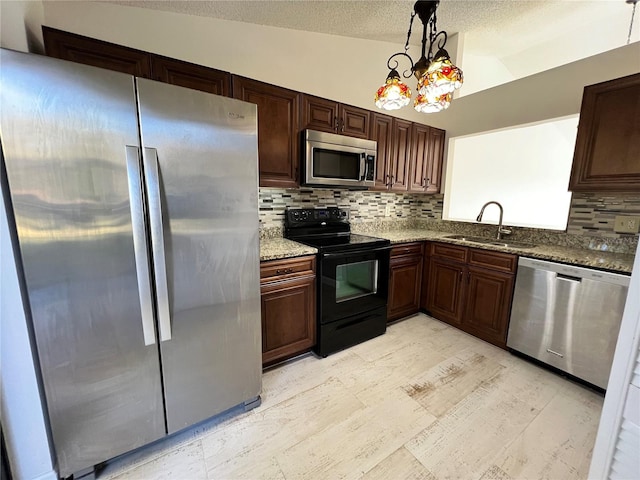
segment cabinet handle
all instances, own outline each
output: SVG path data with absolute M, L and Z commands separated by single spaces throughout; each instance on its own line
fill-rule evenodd
M 345 127 L 344 122 L 345 124 L 344 119 L 340 119 L 340 131 L 343 132 L 344 132 Z
M 334 125 L 335 125 L 334 127 L 337 132 L 339 128 L 339 121 L 337 116 L 335 117 L 334 118 Z
M 278 269 L 276 270 L 276 274 L 280 275 L 284 274 L 293 273 L 293 268 L 286 268 L 282 269 Z

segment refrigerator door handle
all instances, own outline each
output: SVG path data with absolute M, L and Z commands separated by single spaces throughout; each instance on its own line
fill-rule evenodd
M 143 158 L 148 199 L 152 249 L 156 288 L 158 322 L 161 342 L 171 340 L 171 325 L 167 277 L 165 257 L 163 220 L 158 157 L 156 149 L 144 147 L 143 152 Z
M 148 254 L 146 246 L 146 237 L 144 219 L 144 210 L 142 192 L 142 178 L 140 166 L 140 147 L 126 145 L 126 161 L 130 200 L 130 205 L 133 234 L 134 253 L 136 266 L 136 272 L 141 312 L 143 335 L 145 346 L 156 344 L 156 336 L 153 312 L 151 285 Z

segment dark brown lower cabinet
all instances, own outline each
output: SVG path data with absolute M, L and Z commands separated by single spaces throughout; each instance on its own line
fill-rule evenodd
M 263 366 L 267 366 L 308 351 L 314 346 L 316 335 L 316 317 L 315 255 L 290 259 L 261 262 L 261 306 L 262 328 L 262 356 Z
M 465 265 L 436 257 L 431 259 L 430 269 L 429 284 L 428 309 L 433 316 L 438 319 L 454 325 L 459 326 L 462 322 L 462 301 L 464 297 L 465 285 L 463 281 L 464 275 Z
M 390 259 L 390 273 L 388 307 L 388 322 L 418 312 L 420 307 L 422 273 L 423 265 L 422 243 L 410 243 L 396 246 L 391 250 Z
M 433 243 L 430 248 L 430 261 L 427 294 L 427 310 L 433 317 L 451 324 L 475 336 L 505 349 L 517 261 L 517 257 L 511 254 L 444 244 Z
M 508 326 L 511 300 L 514 284 L 514 275 L 492 270 L 469 266 L 467 273 L 467 301 L 463 318 L 465 330 L 476 336 L 501 347 L 506 347 L 506 337 Z

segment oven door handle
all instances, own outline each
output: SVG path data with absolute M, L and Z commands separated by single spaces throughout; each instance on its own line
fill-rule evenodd
M 359 181 L 361 181 L 365 180 L 366 176 L 366 155 L 364 152 L 360 154 L 360 170 Z
M 376 253 L 387 251 L 390 251 L 392 247 L 391 245 L 387 246 L 371 249 L 365 249 L 353 250 L 337 253 L 327 253 L 321 254 L 322 258 L 334 258 L 352 256 L 361 254 Z

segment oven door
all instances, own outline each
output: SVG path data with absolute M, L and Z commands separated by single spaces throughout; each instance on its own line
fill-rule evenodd
M 319 311 L 318 320 L 322 323 L 329 323 L 350 316 L 376 309 L 382 307 L 386 308 L 388 295 L 389 263 L 390 246 L 376 248 L 362 249 L 354 251 L 321 254 L 319 273 L 320 279 L 318 307 Z

